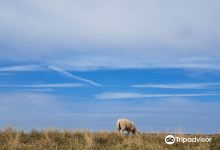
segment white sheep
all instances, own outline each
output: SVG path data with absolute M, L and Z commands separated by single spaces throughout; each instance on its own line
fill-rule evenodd
M 126 131 L 128 134 L 133 133 L 131 134 L 139 133 L 139 132 L 135 126 L 134 122 L 131 121 L 127 119 L 118 119 L 116 123 L 116 126 L 117 130 L 123 133 Z

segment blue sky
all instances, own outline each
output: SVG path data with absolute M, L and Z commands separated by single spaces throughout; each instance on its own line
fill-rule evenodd
M 210 1 L 189 1 L 179 2 L 170 0 L 165 2 L 161 0 L 155 1 L 103 1 L 55 1 L 23 0 L 15 2 L 10 1 L 0 2 L 0 115 L 0 127 L 12 126 L 26 130 L 34 128 L 86 129 L 91 130 L 115 130 L 115 121 L 119 118 L 128 118 L 136 122 L 137 126 L 141 131 L 158 132 L 162 131 L 196 133 L 219 133 L 220 113 L 220 66 L 219 55 L 220 22 L 218 18 L 220 2 L 216 0 Z

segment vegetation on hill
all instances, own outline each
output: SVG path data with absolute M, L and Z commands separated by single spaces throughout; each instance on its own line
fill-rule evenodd
M 0 150 L 62 150 L 124 150 L 122 149 L 129 150 L 175 150 L 220 150 L 220 135 L 202 135 L 204 136 L 213 137 L 212 142 L 210 143 L 175 143 L 172 145 L 167 145 L 164 141 L 164 139 L 167 134 L 163 133 L 151 134 L 153 133 L 141 133 L 136 135 L 128 136 L 115 132 L 100 132 L 78 131 L 63 131 L 51 129 L 41 131 L 33 130 L 30 132 L 17 131 L 16 129 L 8 128 L 0 131 Z M 196 135 L 191 135 L 179 134 L 179 136 L 192 137 Z

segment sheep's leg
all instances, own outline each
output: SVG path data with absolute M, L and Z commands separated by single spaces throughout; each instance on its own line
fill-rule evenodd
M 122 132 L 127 131 L 126 127 L 122 126 L 121 129 Z

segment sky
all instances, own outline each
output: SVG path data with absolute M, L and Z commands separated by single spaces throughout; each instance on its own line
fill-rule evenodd
M 95 131 L 106 130 L 115 131 L 115 123 L 118 118 L 127 118 L 135 122 L 140 131 L 151 132 L 214 133 L 220 132 L 220 76 L 220 41 L 220 20 L 218 16 L 220 1 L 216 0 L 207 1 L 203 0 L 186 1 L 162 0 L 118 0 L 106 1 L 97 0 L 91 1 L 83 0 L 79 1 L 65 0 L 61 1 L 53 0 L 22 0 L 16 1 L 9 0 L 0 2 L 0 128 L 10 126 L 25 130 L 50 128 L 69 129 L 78 129 Z

